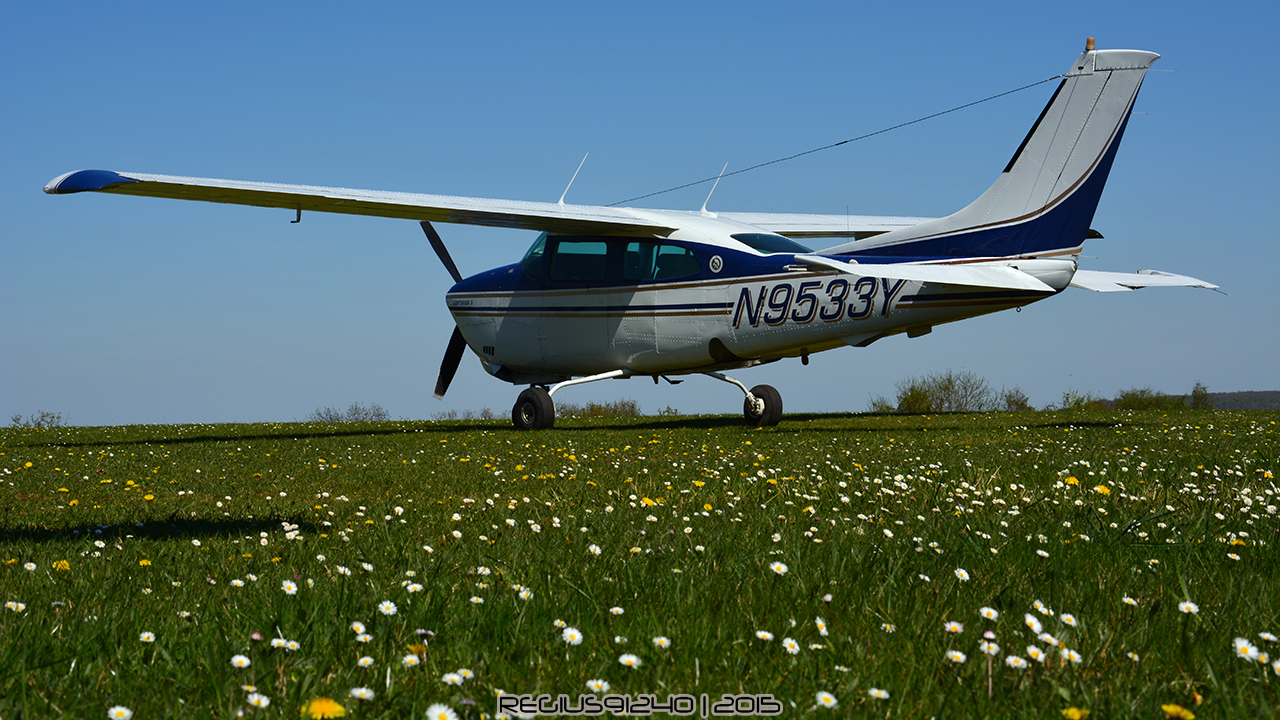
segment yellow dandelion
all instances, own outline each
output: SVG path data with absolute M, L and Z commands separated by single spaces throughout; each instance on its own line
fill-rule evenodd
M 1069 476 L 1063 481 L 1069 485 L 1079 485 L 1079 480 L 1074 476 Z M 1064 715 L 1066 712 L 1064 710 Z
M 344 717 L 346 713 L 344 706 L 331 698 L 323 697 L 318 697 L 303 705 L 299 714 L 316 720 Z
M 1166 714 L 1166 718 L 1182 720 L 1192 720 L 1196 717 L 1191 711 L 1176 704 L 1165 704 L 1160 707 Z
M 1094 492 L 1106 496 L 1112 494 L 1109 488 L 1102 485 L 1098 485 L 1093 488 Z
M 151 561 L 148 559 L 143 559 L 139 560 L 139 565 L 142 566 L 148 566 L 152 565 Z
M 70 563 L 66 560 L 55 561 L 52 565 L 52 569 L 60 571 L 65 571 L 70 569 Z
M 1074 707 L 1069 707 L 1061 711 L 1063 716 L 1068 720 L 1084 720 L 1089 717 L 1091 711 L 1086 709 L 1082 709 Z

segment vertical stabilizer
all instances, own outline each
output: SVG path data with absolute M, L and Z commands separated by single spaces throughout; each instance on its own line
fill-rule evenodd
M 1128 50 L 1094 50 L 1088 49 L 1076 59 L 1034 125 L 994 184 L 973 203 L 952 215 L 822 251 L 835 254 L 949 258 L 1060 255 L 1078 252 L 1083 244 L 1115 154 L 1146 70 L 1160 56 L 1151 52 Z

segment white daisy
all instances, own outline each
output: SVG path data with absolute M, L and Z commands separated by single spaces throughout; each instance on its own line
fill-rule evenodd
M 426 712 L 426 717 L 429 720 L 458 720 L 457 714 L 447 705 L 437 703 L 429 706 Z

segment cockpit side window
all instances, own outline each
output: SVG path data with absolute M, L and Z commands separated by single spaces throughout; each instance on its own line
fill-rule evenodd
M 552 281 L 583 282 L 603 282 L 606 277 L 608 245 L 604 240 L 592 239 L 572 239 L 563 238 L 557 243 L 551 262 L 550 277 Z

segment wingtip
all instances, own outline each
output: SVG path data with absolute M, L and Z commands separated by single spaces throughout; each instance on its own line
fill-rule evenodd
M 89 169 L 66 173 L 50 181 L 42 190 L 47 194 L 68 194 L 89 191 L 99 191 L 116 185 L 140 182 L 111 171 Z

